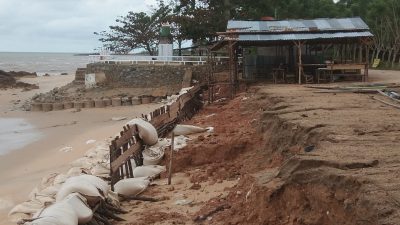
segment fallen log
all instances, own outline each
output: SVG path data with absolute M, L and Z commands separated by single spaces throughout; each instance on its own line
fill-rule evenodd
M 118 196 L 125 200 L 135 200 L 144 201 L 157 202 L 158 200 L 159 199 L 149 197 L 141 196 L 128 196 L 120 194 L 118 194 Z

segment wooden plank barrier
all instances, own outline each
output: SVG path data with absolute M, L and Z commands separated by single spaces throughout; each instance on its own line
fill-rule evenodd
M 119 180 L 133 177 L 133 167 L 131 161 L 132 158 L 137 166 L 143 166 L 143 157 L 142 152 L 145 147 L 138 134 L 137 126 L 126 125 L 120 133 L 120 135 L 113 139 L 109 147 L 110 151 L 110 169 L 111 189 L 114 190 L 114 186 Z M 157 130 L 158 136 L 163 137 L 175 127 L 175 125 L 181 121 L 192 118 L 195 114 L 202 106 L 202 100 L 200 96 L 202 90 L 200 86 L 196 86 L 188 91 L 188 92 L 182 95 L 174 102 L 170 105 L 165 105 L 155 110 L 147 115 L 142 115 L 143 118 L 151 123 Z

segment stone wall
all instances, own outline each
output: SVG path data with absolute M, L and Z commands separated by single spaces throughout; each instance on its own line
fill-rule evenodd
M 182 84 L 183 77 L 185 73 L 185 70 L 192 70 L 193 79 L 200 81 L 204 81 L 207 76 L 207 66 L 203 65 L 190 66 L 188 65 L 134 65 L 114 64 L 94 63 L 87 65 L 86 73 L 95 73 L 104 72 L 106 76 L 106 85 L 117 87 L 149 88 L 155 88 L 168 86 L 171 87 L 175 87 Z

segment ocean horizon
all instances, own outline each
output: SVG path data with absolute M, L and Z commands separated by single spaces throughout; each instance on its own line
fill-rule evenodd
M 84 54 L 90 54 L 88 53 L 73 53 L 51 52 L 0 52 L 0 70 L 9 71 L 19 71 L 36 72 L 40 76 L 47 74 L 52 75 L 59 75 L 62 73 L 70 73 L 74 72 L 78 68 L 82 67 L 86 67 L 86 64 L 90 63 L 90 57 Z

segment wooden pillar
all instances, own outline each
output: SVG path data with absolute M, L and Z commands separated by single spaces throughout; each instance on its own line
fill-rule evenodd
M 301 78 L 302 70 L 302 43 L 300 42 L 296 42 L 298 43 L 295 43 L 297 47 L 298 51 L 297 50 L 298 54 L 298 80 L 299 84 L 302 84 Z
M 359 63 L 362 63 L 363 57 L 363 50 L 362 52 L 363 48 L 363 45 L 361 44 L 359 44 Z
M 370 51 L 369 46 L 367 43 L 366 48 L 366 59 L 365 74 L 365 82 L 368 82 L 368 77 L 369 61 L 369 49 Z

